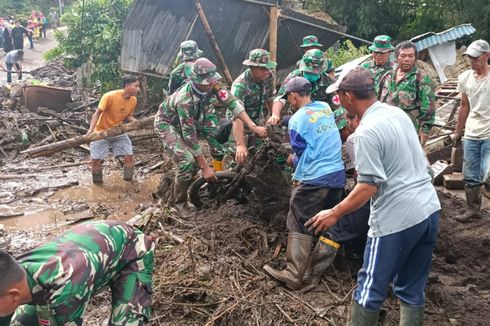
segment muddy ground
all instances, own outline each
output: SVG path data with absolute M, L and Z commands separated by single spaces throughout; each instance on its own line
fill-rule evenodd
M 330 268 L 317 288 L 310 292 L 290 291 L 273 281 L 262 272 L 262 266 L 267 263 L 283 267 L 285 258 L 286 230 L 282 227 L 271 227 L 259 218 L 256 207 L 230 203 L 218 209 L 199 211 L 192 219 L 182 220 L 166 209 L 159 209 L 146 230 L 158 236 L 154 280 L 153 313 L 150 325 L 344 325 L 348 317 L 351 297 L 360 263 L 339 255 L 334 265 Z M 459 198 L 442 189 L 439 193 L 443 208 L 438 244 L 434 254 L 433 265 L 427 288 L 427 304 L 425 325 L 486 325 L 490 312 L 490 281 L 488 277 L 490 270 L 490 227 L 488 210 L 482 220 L 464 224 L 454 221 L 465 203 Z M 90 184 L 90 172 L 86 165 L 64 169 L 67 178 L 73 176 L 81 184 L 54 191 L 49 197 L 50 192 L 44 190 L 32 198 L 32 203 L 45 203 L 49 208 L 44 216 L 54 216 L 48 212 L 62 212 L 70 207 L 74 210 L 94 215 L 97 219 L 114 218 L 125 220 L 152 205 L 150 194 L 156 187 L 162 171 L 148 172 L 141 166 L 134 182 L 126 183 L 121 180 L 119 162 L 111 159 L 106 165 L 106 182 L 102 188 Z M 76 212 L 68 211 L 57 218 L 57 226 L 52 219 L 44 221 L 34 214 L 0 221 L 5 227 L 1 234 L 8 250 L 18 254 L 57 234 L 75 220 Z M 110 313 L 109 294 L 106 290 L 94 298 L 87 314 L 87 325 L 101 325 Z M 391 294 L 382 311 L 382 325 L 397 325 L 399 317 L 396 300 Z M 18 203 L 18 207 L 27 207 L 29 200 Z M 52 157 L 43 163 L 59 163 Z M 282 250 L 277 257 L 277 246 L 282 244 Z M 39 174 L 53 177 L 53 172 Z

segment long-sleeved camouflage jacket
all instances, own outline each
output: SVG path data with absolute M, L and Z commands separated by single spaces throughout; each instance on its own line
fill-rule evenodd
M 264 117 L 264 113 L 267 114 L 267 109 L 265 103 L 268 101 L 273 101 L 275 93 L 275 89 L 273 83 L 273 75 L 261 82 L 256 82 L 253 78 L 252 73 L 250 68 L 248 68 L 238 77 L 234 81 L 231 88 L 231 92 L 236 98 L 242 102 L 248 115 L 256 124 L 260 125 Z M 227 117 L 232 119 L 233 113 L 229 110 L 227 110 Z
M 198 141 L 198 133 L 203 133 L 209 137 L 213 143 L 220 144 L 213 138 L 218 125 L 218 119 L 215 110 L 214 105 L 219 102 L 223 104 L 227 109 L 231 110 L 236 118 L 244 110 L 243 106 L 229 91 L 217 84 L 214 91 L 205 96 L 202 96 L 193 91 L 191 82 L 187 82 L 181 88 L 166 99 L 161 105 L 158 112 L 155 117 L 155 129 L 158 134 L 160 126 L 163 129 L 165 124 L 170 124 L 179 131 L 185 144 L 194 157 L 202 155 L 202 149 Z
M 424 133 L 429 134 L 433 126 L 435 119 L 435 101 L 434 82 L 426 75 L 424 75 L 414 66 L 412 70 L 405 75 L 397 84 L 396 79 L 397 68 L 396 67 L 391 71 L 385 74 L 380 81 L 378 97 L 380 101 L 391 105 L 399 107 L 407 113 L 413 122 L 417 132 L 421 131 Z
M 187 79 L 184 68 L 185 66 L 185 62 L 179 64 L 176 68 L 171 71 L 169 78 L 168 92 L 169 94 L 173 94 L 176 90 L 184 84 Z
M 374 78 L 376 91 L 378 92 L 379 82 L 383 75 L 390 71 L 395 67 L 395 63 L 392 61 L 388 59 L 384 66 L 377 66 L 373 59 L 371 59 L 361 65 L 363 66 L 361 67 L 365 68 L 370 71 Z
M 332 94 L 327 94 L 326 91 L 329 85 L 335 83 L 335 78 L 333 78 L 325 72 L 320 73 L 320 78 L 315 82 L 311 82 L 312 86 L 311 99 L 317 101 L 323 101 L 328 103 L 333 110 L 338 107 L 338 103 L 332 102 L 333 96 Z M 299 76 L 304 77 L 302 71 L 298 69 L 295 69 L 286 77 L 278 91 L 276 97 L 274 101 L 286 101 L 280 98 L 285 94 L 286 84 L 293 78 Z

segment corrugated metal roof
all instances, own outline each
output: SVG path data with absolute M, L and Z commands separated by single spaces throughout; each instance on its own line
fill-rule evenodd
M 418 51 L 423 50 L 438 44 L 441 44 L 456 40 L 465 36 L 473 34 L 477 30 L 470 24 L 462 24 L 439 33 L 429 32 L 415 37 L 410 40 L 415 43 Z
M 125 71 L 154 73 L 160 75 L 168 74 L 172 68 L 181 42 L 187 39 L 194 39 L 204 52 L 204 56 L 216 63 L 217 60 L 194 6 L 194 0 L 136 0 L 134 5 L 125 22 L 122 43 L 121 68 Z M 273 0 L 205 0 L 201 4 L 232 76 L 237 77 L 243 69 L 242 62 L 248 55 L 250 50 L 256 48 L 268 48 L 269 22 L 269 7 L 277 2 Z M 318 36 L 325 49 L 331 46 L 341 37 L 346 36 L 344 27 L 330 25 L 320 20 L 283 8 L 278 25 L 278 70 L 290 70 L 301 56 L 299 45 L 305 35 L 313 34 Z

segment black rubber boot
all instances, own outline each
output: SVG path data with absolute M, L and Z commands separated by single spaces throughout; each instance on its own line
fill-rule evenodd
M 294 232 L 290 232 L 288 236 L 287 252 L 286 256 L 287 260 L 287 268 L 281 271 L 275 269 L 268 265 L 264 265 L 263 269 L 271 276 L 275 279 L 283 283 L 285 283 L 288 288 L 294 290 L 301 288 L 303 281 L 304 274 L 306 270 L 311 252 L 311 249 L 313 238 L 312 236 Z
M 97 171 L 92 171 L 92 175 L 93 183 L 96 184 L 102 184 L 103 182 L 103 175 L 102 170 L 95 170 Z
M 127 181 L 131 181 L 133 178 L 134 170 L 134 166 L 124 166 L 123 169 L 123 180 Z
M 311 255 L 307 269 L 304 276 L 303 281 L 305 284 L 309 284 L 304 290 L 305 292 L 310 290 L 317 286 L 320 281 L 322 276 L 335 259 L 337 252 L 340 247 L 340 245 L 332 240 L 322 236 L 318 241 Z
M 364 308 L 360 305 L 353 299 L 351 309 L 351 319 L 350 326 L 376 326 L 378 322 L 379 314 L 379 310 L 371 311 Z
M 479 219 L 481 218 L 481 211 L 482 197 L 481 186 L 474 186 L 470 187 L 465 187 L 466 200 L 467 204 L 467 209 L 463 216 L 455 218 L 458 222 L 469 222 L 470 220 Z
M 403 302 L 401 302 L 400 307 L 400 321 L 399 325 L 402 326 L 423 326 L 424 312 L 424 307 L 415 307 L 407 304 Z
M 181 218 L 187 218 L 194 213 L 190 208 L 188 201 L 188 189 L 193 180 L 185 181 L 180 181 L 176 179 L 174 182 L 174 207 Z

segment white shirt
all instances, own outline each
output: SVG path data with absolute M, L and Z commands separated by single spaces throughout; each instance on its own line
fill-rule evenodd
M 378 189 L 375 195 L 371 199 L 371 211 L 368 223 L 370 227 L 368 234 L 371 237 L 380 237 L 405 230 L 423 221 L 441 208 L 436 192 L 431 182 L 431 178 L 427 171 L 428 164 L 413 124 L 407 114 L 401 109 L 377 101 L 365 112 L 355 133 L 355 164 L 358 175 L 358 182 L 377 185 Z
M 459 75 L 458 80 L 458 86 L 457 91 L 467 95 L 469 102 L 469 114 L 466 121 L 465 138 L 470 139 L 485 139 L 490 138 L 490 73 L 485 77 L 480 79 L 476 79 L 473 70 L 467 70 Z

